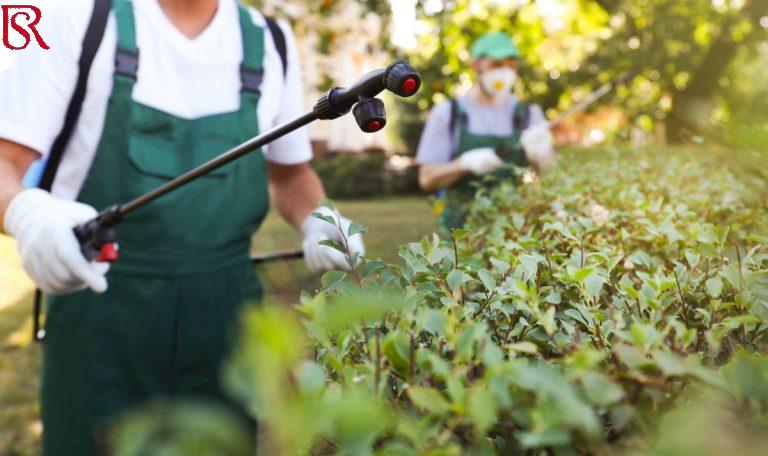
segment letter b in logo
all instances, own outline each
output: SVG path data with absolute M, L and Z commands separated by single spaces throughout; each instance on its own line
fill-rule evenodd
M 3 45 L 7 48 L 13 50 L 22 50 L 28 47 L 34 37 L 38 45 L 42 48 L 46 50 L 50 49 L 36 28 L 42 17 L 42 12 L 38 7 L 31 5 L 2 5 L 3 33 Z M 22 45 L 15 45 L 11 43 L 9 32 L 12 30 L 22 38 Z

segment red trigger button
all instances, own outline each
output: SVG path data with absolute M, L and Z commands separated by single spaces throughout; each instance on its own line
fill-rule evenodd
M 409 77 L 403 82 L 402 87 L 406 94 L 411 94 L 415 92 L 417 88 L 418 84 L 418 82 L 415 78 L 411 77 Z
M 99 257 L 95 260 L 98 262 L 102 262 L 111 263 L 116 262 L 119 258 L 119 248 L 118 244 L 114 243 L 107 243 L 102 246 Z

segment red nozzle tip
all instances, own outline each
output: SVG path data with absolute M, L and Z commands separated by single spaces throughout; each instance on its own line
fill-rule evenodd
M 114 243 L 105 243 L 101 248 L 100 254 L 96 261 L 99 262 L 104 262 L 111 263 L 116 262 L 119 258 L 119 249 L 118 244 Z
M 410 94 L 414 93 L 416 90 L 418 85 L 418 81 L 413 77 L 408 77 L 402 84 L 402 89 L 403 89 L 405 93 Z
M 367 131 L 370 132 L 374 132 L 379 131 L 382 127 L 383 129 L 383 123 L 378 120 L 372 120 L 374 121 L 370 121 L 367 125 Z

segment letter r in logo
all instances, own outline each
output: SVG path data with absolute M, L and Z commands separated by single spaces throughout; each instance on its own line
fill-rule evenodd
M 22 50 L 27 48 L 31 42 L 33 36 L 40 47 L 46 50 L 50 49 L 36 28 L 42 17 L 42 13 L 40 9 L 33 5 L 2 5 L 3 25 L 3 45 L 7 48 L 13 50 Z M 9 34 L 11 28 L 22 37 L 24 41 L 21 46 L 15 46 L 11 43 Z M 22 17 L 26 24 L 26 28 L 18 22 Z

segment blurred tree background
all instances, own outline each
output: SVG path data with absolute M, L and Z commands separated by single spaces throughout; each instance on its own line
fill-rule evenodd
M 419 99 L 398 103 L 398 114 L 391 119 L 395 125 L 399 152 L 413 153 L 427 112 L 434 104 L 463 92 L 472 84 L 468 51 L 474 39 L 490 30 L 505 30 L 512 34 L 524 54 L 518 95 L 543 106 L 551 118 L 602 84 L 630 76 L 629 82 L 603 102 L 620 110 L 628 119 L 615 133 L 626 134 L 631 127 L 649 132 L 661 124 L 668 140 L 678 142 L 713 134 L 762 145 L 759 133 L 768 121 L 768 76 L 760 70 L 768 64 L 768 0 L 402 0 L 353 2 L 348 0 L 327 0 L 312 2 L 263 0 L 256 3 L 270 13 L 290 18 L 300 37 L 310 29 L 321 37 L 315 46 L 319 54 L 332 52 L 334 40 L 346 25 L 332 18 L 354 6 L 360 15 L 375 14 L 381 19 L 382 31 L 369 30 L 389 56 L 407 58 L 422 71 L 426 83 Z M 392 8 L 398 4 L 416 8 L 415 45 L 402 47 L 391 42 Z M 723 127 L 737 130 L 737 134 L 721 135 Z
M 501 2 L 490 0 L 419 0 L 417 4 L 422 26 L 418 47 L 410 51 L 397 50 L 401 55 L 409 58 L 428 75 L 433 75 L 422 99 L 410 106 L 411 123 L 420 124 L 425 111 L 445 98 L 458 95 L 471 83 L 468 50 L 475 38 L 489 30 L 506 30 L 512 34 L 525 56 L 518 93 L 523 97 L 541 104 L 551 117 L 602 84 L 618 80 L 624 75 L 633 76 L 629 83 L 606 100 L 628 114 L 631 125 L 650 131 L 655 124 L 665 125 L 667 139 L 677 142 L 711 130 L 714 123 L 745 123 L 764 127 L 768 119 L 768 80 L 758 69 L 768 63 L 768 2 L 761 0 L 527 0 Z

